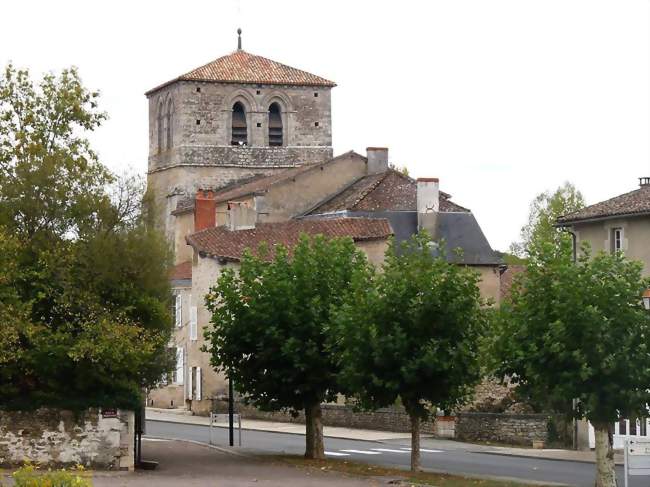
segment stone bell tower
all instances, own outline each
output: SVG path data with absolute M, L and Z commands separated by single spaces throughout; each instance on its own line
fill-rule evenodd
M 279 170 L 304 164 L 322 162 L 332 157 L 331 90 L 336 84 L 320 77 L 244 51 L 241 45 L 241 32 L 239 28 L 237 50 L 156 87 L 146 93 L 149 103 L 149 137 L 148 186 L 153 191 L 160 216 L 166 218 L 165 227 L 169 233 L 170 215 L 180 198 L 195 194 L 197 189 L 217 189 L 260 174 L 267 175 Z

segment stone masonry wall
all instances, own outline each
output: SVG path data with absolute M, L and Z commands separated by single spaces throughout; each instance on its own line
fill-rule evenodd
M 541 414 L 516 414 L 482 413 L 465 412 L 457 414 L 455 429 L 455 438 L 462 441 L 483 442 L 493 442 L 524 445 L 530 446 L 534 440 L 548 442 L 548 428 L 549 416 Z
M 14 466 L 29 461 L 34 463 L 56 467 L 74 466 L 79 464 L 89 468 L 115 470 L 133 470 L 134 462 L 134 412 L 117 410 L 117 417 L 105 418 L 98 409 L 92 409 L 82 412 L 77 412 L 44 408 L 34 411 L 0 411 L 0 466 Z

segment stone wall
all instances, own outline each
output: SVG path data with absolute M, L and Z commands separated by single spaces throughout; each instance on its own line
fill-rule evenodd
M 455 436 L 457 440 L 476 442 L 492 442 L 530 446 L 535 441 L 548 442 L 548 428 L 549 416 L 541 414 L 509 414 L 464 412 L 457 415 L 455 429 Z
M 29 461 L 34 463 L 56 467 L 80 465 L 95 469 L 122 470 L 133 470 L 134 462 L 134 412 L 118 410 L 116 417 L 108 417 L 108 410 L 103 413 L 94 408 L 83 412 L 77 412 L 53 409 L 40 409 L 35 411 L 0 411 L 0 466 L 14 466 Z

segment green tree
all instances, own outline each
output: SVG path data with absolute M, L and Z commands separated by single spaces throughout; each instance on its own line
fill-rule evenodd
M 381 273 L 372 274 L 358 272 L 354 275 L 352 293 L 336 313 L 330 334 L 341 371 L 340 377 L 345 393 L 356 397 L 359 406 L 365 410 L 392 405 L 400 399 L 410 417 L 412 438 L 411 468 L 414 472 L 420 468 L 420 421 L 428 417 L 433 407 L 450 410 L 462 402 L 479 378 L 478 343 L 484 324 L 484 315 L 478 287 L 479 275 L 470 268 L 449 263 L 443 253 L 433 255 L 430 237 L 424 231 L 399 248 L 391 244 Z
M 167 275 L 171 256 L 164 238 L 149 226 L 143 204 L 143 184 L 134 178 L 117 178 L 98 162 L 86 138 L 87 132 L 97 127 L 106 116 L 97 110 L 97 95 L 84 88 L 74 68 L 57 76 L 48 74 L 36 85 L 25 70 L 15 70 L 10 64 L 0 79 L 0 280 L 0 346 L 0 407 L 21 408 L 48 406 L 81 409 L 91 406 L 138 407 L 142 388 L 155 383 L 170 365 L 166 348 L 171 331 L 168 303 L 170 293 Z
M 330 322 L 332 309 L 340 304 L 349 287 L 353 274 L 362 272 L 368 265 L 363 253 L 357 249 L 351 239 L 326 239 L 321 236 L 310 238 L 303 235 L 291 255 L 281 246 L 276 247 L 272 258 L 261 248 L 257 255 L 248 252 L 242 259 L 239 273 L 226 268 L 206 298 L 207 307 L 212 313 L 211 327 L 204 333 L 210 345 L 211 363 L 218 370 L 224 371 L 234 382 L 234 387 L 251 403 L 263 410 L 272 411 L 286 409 L 296 414 L 304 410 L 306 419 L 306 458 L 324 458 L 321 412 L 321 403 L 336 398 L 338 369 L 326 347 L 328 326 Z
M 520 241 L 511 244 L 510 253 L 520 257 L 525 257 L 532 252 L 537 251 L 545 242 L 557 244 L 563 240 L 570 240 L 570 235 L 555 226 L 558 218 L 581 209 L 586 205 L 583 196 L 572 183 L 566 182 L 553 192 L 547 191 L 538 195 L 530 204 L 528 222 L 521 230 Z
M 650 283 L 642 278 L 642 266 L 625 258 L 622 254 L 610 255 L 600 253 L 592 259 L 588 247 L 583 247 L 581 256 L 575 264 L 572 260 L 571 242 L 563 242 L 559 249 L 549 244 L 542 246 L 541 251 L 532 255 L 526 271 L 513 286 L 510 300 L 503 303 L 493 348 L 494 368 L 500 376 L 509 376 L 522 392 L 536 402 L 579 419 L 586 418 L 594 425 L 596 437 L 597 487 L 616 486 L 611 435 L 614 422 L 621 418 L 647 414 L 646 406 L 650 401 L 650 369 L 647 364 L 650 347 L 650 315 L 643 307 L 640 296 Z M 575 410 L 570 406 L 573 398 L 578 400 Z

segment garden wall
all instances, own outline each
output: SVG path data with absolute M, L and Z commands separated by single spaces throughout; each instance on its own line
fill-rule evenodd
M 96 469 L 121 470 L 133 470 L 134 462 L 134 413 L 130 411 L 90 409 L 82 412 L 43 408 L 35 411 L 0 411 L 0 466 L 13 466 L 21 464 L 26 461 L 56 467 L 79 465 Z
M 542 414 L 519 414 L 464 412 L 457 415 L 455 429 L 455 438 L 462 441 L 481 442 L 496 442 L 500 443 L 524 445 L 531 446 L 534 440 L 548 443 L 548 425 L 550 416 Z

